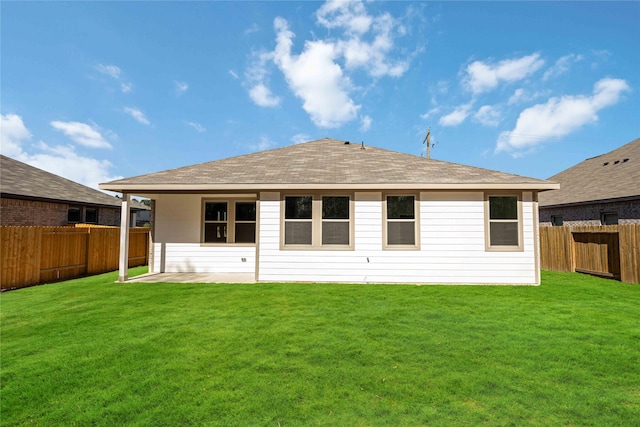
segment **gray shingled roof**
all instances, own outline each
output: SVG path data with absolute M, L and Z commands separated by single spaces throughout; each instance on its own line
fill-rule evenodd
M 640 198 L 640 138 L 610 152 L 586 160 L 549 178 L 552 181 L 559 182 L 562 187 L 558 190 L 549 191 L 539 195 L 539 206 L 549 206 L 626 198 Z
M 42 170 L 0 154 L 0 191 L 3 197 L 15 196 L 22 198 L 88 205 L 105 206 L 120 208 L 121 202 L 117 199 L 102 192 Z
M 361 144 L 326 138 L 319 140 L 175 169 L 113 181 L 100 185 L 101 188 L 117 191 L 189 190 L 254 189 L 281 189 L 339 187 L 347 189 L 366 188 L 487 188 L 505 186 L 512 188 L 533 189 L 558 188 L 548 181 L 430 159 L 368 146 L 363 149 Z

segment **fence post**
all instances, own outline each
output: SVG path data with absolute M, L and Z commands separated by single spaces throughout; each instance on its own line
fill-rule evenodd
M 573 231 L 571 226 L 569 226 L 566 231 L 565 237 L 568 250 L 569 261 L 568 270 L 570 272 L 575 272 L 576 266 L 575 242 L 573 234 Z
M 628 283 L 640 283 L 640 225 L 636 224 L 625 224 L 619 226 L 619 247 L 620 265 L 621 281 Z

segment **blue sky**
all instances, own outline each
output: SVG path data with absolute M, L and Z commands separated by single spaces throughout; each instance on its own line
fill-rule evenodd
M 2 153 L 93 187 L 101 182 L 328 137 L 353 141 L 417 155 L 424 153 L 423 139 L 429 126 L 434 143 L 433 158 L 541 178 L 551 176 L 585 159 L 610 151 L 640 136 L 640 2 L 94 2 L 1 2 L 1 75 Z

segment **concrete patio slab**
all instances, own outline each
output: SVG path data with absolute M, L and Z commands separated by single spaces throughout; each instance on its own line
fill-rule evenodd
M 142 283 L 256 283 L 254 273 L 149 273 L 128 279 L 127 283 L 137 282 Z

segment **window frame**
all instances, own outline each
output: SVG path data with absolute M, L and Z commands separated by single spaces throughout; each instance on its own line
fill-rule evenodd
M 355 204 L 354 193 L 341 191 L 311 191 L 307 192 L 301 192 L 281 193 L 280 198 L 280 250 L 292 250 L 337 251 L 354 250 L 355 231 L 355 222 L 354 218 Z M 349 197 L 349 218 L 337 220 L 323 220 L 322 203 L 322 197 Z M 322 227 L 324 222 L 348 222 L 349 226 L 349 244 L 322 244 Z M 311 244 L 285 244 L 285 229 L 287 221 L 302 222 L 311 222 L 312 233 L 311 240 Z M 312 200 L 312 212 L 311 219 L 286 219 L 286 197 L 304 197 L 311 196 Z
M 558 227 L 559 226 L 563 226 L 563 216 L 561 215 L 551 215 L 551 225 L 554 226 Z
M 613 225 L 619 225 L 619 215 L 617 211 L 604 211 L 600 213 L 600 221 L 602 226 Z M 610 224 L 607 220 L 608 217 L 612 216 L 615 215 L 615 222 L 611 223 Z
M 67 209 L 67 223 L 72 224 L 78 224 L 82 223 L 83 219 L 83 210 L 81 206 L 73 205 L 69 205 Z M 69 215 L 72 210 L 77 210 L 78 212 L 78 220 L 71 220 L 69 219 Z
M 85 207 L 84 210 L 84 222 L 88 224 L 98 224 L 99 222 L 99 210 L 100 209 L 96 208 Z M 90 211 L 95 211 L 95 220 L 90 222 L 87 217 L 89 212 Z
M 382 194 L 382 235 L 383 233 L 382 246 L 383 250 L 420 250 L 421 245 L 420 238 L 420 193 L 408 192 L 386 192 Z M 412 222 L 414 223 L 414 244 L 412 245 L 388 244 L 388 225 L 389 221 L 394 222 L 411 222 L 411 221 L 399 219 L 388 219 L 387 202 L 389 196 L 409 196 L 414 197 L 414 217 Z
M 484 196 L 484 212 L 485 234 L 485 251 L 490 252 L 524 252 L 523 215 L 523 197 L 522 192 L 486 192 Z M 518 245 L 491 245 L 490 226 L 492 222 L 517 222 L 518 238 Z M 490 215 L 490 197 L 516 197 L 517 201 L 517 220 L 491 220 Z
M 255 196 L 239 197 L 228 197 L 224 195 L 220 197 L 210 197 L 202 198 L 201 202 L 200 235 L 200 246 L 224 247 L 231 246 L 237 246 L 256 247 L 258 238 L 258 228 L 259 206 L 258 200 Z M 227 227 L 227 242 L 205 242 L 205 223 L 226 223 Z M 255 235 L 254 242 L 245 242 L 239 243 L 235 242 L 235 229 L 236 223 L 255 223 Z M 205 220 L 206 208 L 207 203 L 227 203 L 227 217 L 226 221 L 221 221 Z M 256 206 L 256 216 L 255 221 L 236 221 L 236 203 L 253 202 Z

